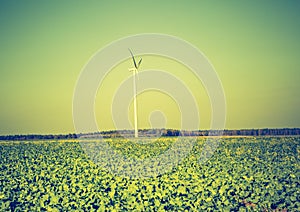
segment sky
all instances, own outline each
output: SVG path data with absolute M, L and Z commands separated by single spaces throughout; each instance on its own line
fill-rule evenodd
M 226 129 L 252 128 L 269 128 L 300 127 L 300 82 L 300 41 L 300 3 L 296 1 L 171 1 L 69 1 L 30 1 L 0 0 L 0 134 L 55 133 L 73 133 L 72 102 L 77 80 L 84 66 L 97 51 L 113 41 L 128 36 L 143 33 L 161 33 L 178 37 L 194 45 L 206 56 L 214 67 L 223 86 L 226 99 Z M 211 116 L 209 99 L 201 83 L 193 81 L 193 76 L 180 65 L 173 61 L 163 58 L 146 56 L 143 60 L 143 67 L 164 69 L 184 79 L 193 92 L 200 110 L 201 123 L 199 128 L 206 129 L 210 128 Z M 166 127 L 178 128 L 180 120 L 180 113 L 174 101 L 166 95 L 152 91 L 138 96 L 139 116 L 139 127 L 144 128 L 152 127 L 149 123 L 149 114 L 156 110 L 164 111 L 165 115 L 156 117 L 156 126 L 168 119 Z M 120 82 L 131 75 L 127 70 L 132 61 L 128 60 L 116 66 L 107 76 L 106 80 L 99 88 L 95 101 L 95 112 L 99 130 L 114 129 L 110 111 L 112 96 Z M 132 105 L 128 114 L 132 114 Z

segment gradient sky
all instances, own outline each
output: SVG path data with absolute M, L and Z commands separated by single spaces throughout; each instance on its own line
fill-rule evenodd
M 207 56 L 215 68 L 223 85 L 227 103 L 227 113 L 226 128 L 255 128 L 300 127 L 300 82 L 300 14 L 300 3 L 296 1 L 102 1 L 29 1 L 0 0 L 0 95 L 1 99 L 0 112 L 0 134 L 47 133 L 63 133 L 74 132 L 72 117 L 72 98 L 77 79 L 83 67 L 94 53 L 109 43 L 125 36 L 142 33 L 163 33 L 177 36 L 193 44 Z M 170 119 L 167 126 L 175 128 L 178 120 L 178 110 L 169 99 L 149 93 L 140 97 L 140 104 L 144 102 L 153 102 L 154 96 L 161 99 L 161 104 L 165 101 L 171 108 L 163 108 L 165 104 L 149 106 L 140 126 L 148 127 L 146 117 L 156 107 L 166 111 L 166 117 Z M 109 99 L 109 94 L 114 88 L 102 86 L 107 97 L 96 97 L 96 114 L 102 130 L 113 128 L 112 122 L 106 117 L 110 102 L 104 107 L 98 103 L 98 99 L 105 98 Z M 209 128 L 209 104 L 199 95 L 199 104 L 203 104 L 202 128 Z M 156 62 L 157 58 L 150 58 L 144 65 Z M 130 74 L 126 72 L 125 77 Z

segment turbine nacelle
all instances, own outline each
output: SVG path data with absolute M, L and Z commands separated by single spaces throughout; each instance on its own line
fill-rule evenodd
M 132 71 L 137 71 L 137 69 L 135 68 L 129 68 L 127 69 L 131 72 Z

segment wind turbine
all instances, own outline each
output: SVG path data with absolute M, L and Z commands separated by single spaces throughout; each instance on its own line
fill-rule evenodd
M 129 71 L 132 71 L 133 75 L 133 84 L 134 100 L 134 119 L 135 135 L 136 139 L 138 137 L 138 133 L 137 116 L 137 105 L 136 92 L 137 94 L 136 85 L 136 77 L 138 70 L 139 67 L 142 61 L 142 57 L 139 61 L 138 64 L 136 62 L 133 54 L 131 50 L 129 49 L 128 49 L 131 55 L 133 61 L 134 67 L 135 68 L 129 68 Z

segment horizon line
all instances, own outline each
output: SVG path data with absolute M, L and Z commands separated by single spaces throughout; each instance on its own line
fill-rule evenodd
M 285 127 L 271 128 L 265 127 L 263 128 L 243 128 L 223 129 L 185 129 L 165 128 L 148 128 L 138 129 L 138 131 L 153 130 L 164 130 L 183 131 L 189 132 L 210 131 L 227 131 L 246 130 L 300 130 L 300 127 Z M 58 133 L 33 133 L 23 134 L 25 133 L 17 134 L 0 134 L 0 137 L 9 136 L 19 136 L 38 135 L 44 136 L 51 135 L 58 135 L 56 136 L 63 135 L 82 135 L 86 134 L 105 133 L 123 131 L 133 131 L 134 133 L 134 129 L 118 129 L 120 130 L 114 129 L 109 129 L 111 130 L 106 130 L 91 132 L 82 132 L 78 133 L 74 132 Z

